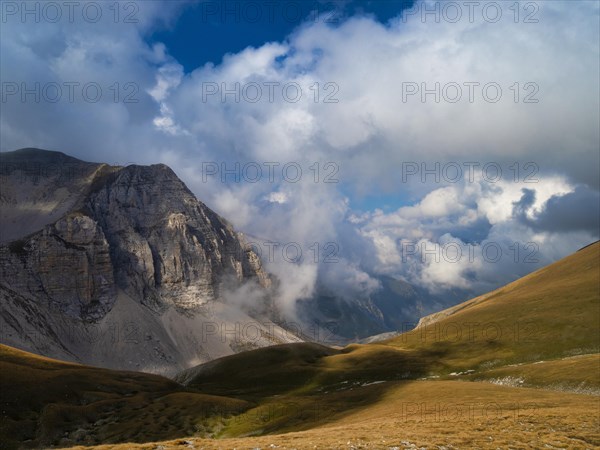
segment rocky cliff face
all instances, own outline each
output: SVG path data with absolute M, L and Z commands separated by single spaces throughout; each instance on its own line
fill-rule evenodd
M 170 372 L 169 364 L 184 367 L 189 363 L 207 359 L 206 345 L 185 344 L 191 348 L 179 349 L 175 341 L 166 345 L 164 339 L 178 341 L 168 329 L 177 327 L 177 321 L 195 317 L 201 330 L 188 323 L 183 340 L 198 341 L 199 335 L 207 345 L 210 339 L 201 333 L 211 311 L 210 322 L 232 327 L 231 316 L 242 318 L 245 323 L 254 319 L 269 320 L 278 317 L 269 300 L 270 277 L 262 269 L 258 257 L 225 220 L 198 201 L 171 169 L 164 165 L 119 167 L 82 162 L 59 153 L 27 149 L 1 154 L 0 172 L 2 192 L 0 196 L 0 283 L 4 297 L 0 318 L 5 326 L 1 341 L 32 351 L 40 351 L 32 339 L 19 330 L 18 322 L 31 320 L 29 309 L 34 308 L 47 319 L 48 330 L 41 330 L 43 335 L 49 337 L 56 351 L 45 351 L 50 356 L 73 355 L 72 359 L 90 363 L 97 362 L 90 346 L 71 345 L 62 327 L 67 320 L 70 331 L 74 328 L 85 334 L 93 324 L 102 324 L 117 307 L 122 297 L 134 302 L 135 308 L 125 308 L 124 314 L 150 316 L 158 323 L 169 317 L 168 325 L 151 325 L 147 335 L 164 335 L 162 344 L 153 347 L 150 355 L 138 355 L 136 368 Z M 297 339 L 288 333 L 281 333 L 279 338 L 271 338 L 265 329 L 274 327 L 257 321 L 261 337 L 251 341 L 233 332 L 219 340 L 228 345 L 209 356 L 215 357 L 244 348 Z M 261 294 L 246 311 L 233 311 L 231 306 L 222 306 L 223 320 L 214 314 L 214 303 L 227 303 L 221 294 L 224 288 L 235 289 L 243 285 L 250 285 Z M 103 365 L 116 368 L 132 368 L 117 355 Z
M 102 230 L 92 218 L 78 214 L 70 214 L 47 226 L 40 231 L 25 239 L 19 240 L 0 246 L 0 276 L 2 284 L 35 300 L 56 308 L 65 314 L 85 320 L 96 320 L 104 316 L 112 307 L 116 298 L 116 286 L 114 282 L 113 267 L 111 262 L 109 245 Z
M 156 165 L 151 167 L 131 166 L 120 169 L 106 168 L 96 176 L 82 212 L 93 218 L 105 233 L 111 250 L 111 259 L 114 263 L 116 284 L 132 297 L 139 298 L 142 303 L 157 312 L 171 305 L 184 310 L 192 310 L 218 298 L 221 281 L 226 277 L 238 283 L 252 280 L 265 289 L 270 286 L 270 279 L 262 269 L 256 255 L 248 249 L 230 224 L 197 200 L 167 165 Z

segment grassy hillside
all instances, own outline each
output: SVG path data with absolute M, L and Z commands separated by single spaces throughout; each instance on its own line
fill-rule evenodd
M 479 381 L 489 381 L 502 385 L 530 387 L 539 387 L 554 390 L 596 395 L 600 395 L 600 354 L 596 354 L 573 356 L 550 361 L 541 361 L 525 364 L 516 364 L 465 375 L 464 379 Z
M 0 428 L 0 448 L 7 449 L 21 446 L 34 448 L 81 443 L 142 442 L 159 439 L 166 439 L 193 434 L 212 425 L 218 426 L 218 421 L 230 414 L 242 412 L 250 406 L 242 400 L 211 396 L 194 392 L 170 380 L 154 375 L 132 372 L 113 371 L 57 361 L 35 355 L 0 344 L 0 385 L 2 412 Z
M 253 399 L 302 389 L 307 390 L 350 379 L 357 381 L 413 379 L 437 376 L 443 377 L 462 372 L 483 373 L 495 368 L 588 354 L 597 354 L 600 346 L 600 242 L 487 295 L 477 298 L 430 318 L 426 325 L 382 343 L 361 345 L 353 344 L 341 350 L 334 350 L 315 344 L 292 344 L 267 348 L 219 359 L 183 374 L 180 380 L 211 394 L 232 395 Z M 571 381 L 579 376 L 579 366 L 583 360 L 574 360 L 562 365 L 562 375 L 555 371 L 555 377 Z M 600 387 L 600 373 L 593 371 L 582 381 L 593 387 Z
M 175 379 L 191 387 L 196 387 L 210 393 L 226 392 L 233 396 L 249 399 L 259 399 L 269 395 L 276 395 L 285 392 L 291 388 L 301 387 L 319 373 L 321 369 L 320 360 L 324 357 L 338 353 L 337 350 L 314 343 L 300 343 L 296 344 L 283 344 L 244 352 L 215 360 L 184 372 Z
M 562 260 L 487 295 L 477 298 L 430 318 L 422 327 L 382 343 L 364 345 L 352 344 L 339 351 L 325 350 L 320 346 L 304 344 L 263 349 L 214 361 L 189 372 L 185 381 L 205 393 L 234 396 L 257 402 L 258 406 L 229 421 L 220 433 L 221 437 L 294 431 L 322 425 L 322 417 L 333 417 L 344 411 L 361 411 L 379 404 L 386 398 L 388 386 L 403 380 L 454 380 L 489 381 L 504 390 L 507 386 L 536 387 L 598 395 L 600 391 L 599 323 L 600 309 L 600 244 L 596 243 Z M 265 411 L 277 411 L 263 424 L 255 418 L 265 416 Z M 308 413 L 319 409 L 320 415 Z M 467 384 L 466 390 L 476 388 Z
M 133 444 L 156 440 L 177 439 L 159 444 L 165 448 L 320 448 L 536 448 L 592 448 L 600 446 L 600 356 L 598 352 L 600 336 L 600 243 L 596 243 L 558 262 L 491 293 L 425 319 L 418 329 L 381 343 L 334 349 L 312 343 L 278 345 L 218 359 L 180 374 L 177 380 L 187 387 L 157 376 L 104 370 L 53 361 L 0 346 L 1 381 L 4 418 L 1 433 L 7 448 L 21 441 L 32 448 L 46 443 L 62 445 L 129 442 L 113 448 L 157 448 L 159 443 Z
M 360 388 L 354 397 L 365 395 L 382 399 L 368 405 L 359 403 L 353 406 L 348 396 L 347 408 L 334 413 L 327 410 L 330 398 L 323 398 L 320 409 L 304 411 L 305 417 L 318 417 L 311 428 L 254 437 L 239 437 L 210 440 L 192 437 L 164 442 L 141 445 L 103 446 L 96 448 L 106 450 L 111 449 L 126 450 L 133 449 L 160 450 L 181 449 L 299 449 L 420 449 L 531 449 L 554 448 L 591 449 L 600 447 L 600 426 L 597 413 L 600 404 L 597 397 L 525 388 L 515 388 L 483 383 L 474 383 L 455 381 L 413 381 L 383 383 Z M 267 424 L 276 419 L 265 416 L 262 425 Z M 261 429 L 260 421 L 255 418 L 255 429 Z
M 435 364 L 437 371 L 448 373 L 453 371 L 470 369 L 481 370 L 511 364 L 553 359 L 583 354 L 598 353 L 600 346 L 600 243 L 595 243 L 553 264 L 535 272 L 491 293 L 474 299 L 424 320 L 424 324 L 416 329 L 388 341 L 384 344 L 403 349 L 437 350 L 442 356 Z

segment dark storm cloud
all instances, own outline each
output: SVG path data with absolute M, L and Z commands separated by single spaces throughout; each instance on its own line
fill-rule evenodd
M 577 186 L 573 192 L 559 196 L 552 196 L 545 204 L 542 210 L 532 218 L 527 215 L 527 211 L 534 204 L 536 195 L 535 191 L 528 189 L 522 189 L 523 194 L 520 200 L 514 203 L 514 215 L 522 223 L 537 231 L 561 232 L 586 231 L 597 237 L 600 232 L 600 193 L 585 186 Z

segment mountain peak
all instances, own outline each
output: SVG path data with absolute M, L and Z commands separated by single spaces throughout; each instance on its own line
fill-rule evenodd
M 32 164 L 36 163 L 55 164 L 73 163 L 86 164 L 94 164 L 83 161 L 59 151 L 48 150 L 36 148 L 23 148 L 13 151 L 0 153 L 0 160 L 3 164 L 14 163 L 28 163 Z
M 93 327 L 126 319 L 136 323 L 139 316 L 147 317 L 148 336 L 160 336 L 162 344 L 144 336 L 144 351 L 131 350 L 128 360 L 137 361 L 135 367 L 153 371 L 174 370 L 209 358 L 199 341 L 206 340 L 204 325 L 208 312 L 224 301 L 224 292 L 234 291 L 243 285 L 252 287 L 254 301 L 244 309 L 238 305 L 221 318 L 221 322 L 250 321 L 255 315 L 263 320 L 278 316 L 269 301 L 271 280 L 260 264 L 260 260 L 228 222 L 200 202 L 170 168 L 164 164 L 116 166 L 83 162 L 62 153 L 35 149 L 22 149 L 2 155 L 6 164 L 2 179 L 0 242 L 0 299 L 6 306 L 4 318 L 0 312 L 0 327 L 13 333 L 10 344 L 40 353 L 39 346 L 49 346 L 54 350 L 46 354 L 84 362 L 95 363 L 90 347 L 72 340 L 73 329 L 87 336 Z M 240 350 L 240 336 L 228 337 L 224 341 L 215 333 L 216 347 L 209 352 L 220 356 Z M 12 328 L 13 317 L 20 317 L 19 323 L 35 323 L 40 339 L 31 339 L 26 331 Z M 131 368 L 117 354 L 104 356 L 111 367 Z M 269 338 L 261 338 L 253 347 L 270 344 Z M 268 336 L 268 329 L 260 325 L 262 335 Z M 167 354 L 177 362 L 165 359 Z

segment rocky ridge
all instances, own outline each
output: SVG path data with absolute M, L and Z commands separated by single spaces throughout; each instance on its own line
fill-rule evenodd
M 259 258 L 227 221 L 200 202 L 170 168 L 164 165 L 122 167 L 83 162 L 60 153 L 33 149 L 0 154 L 0 282 L 2 342 L 45 355 L 116 368 L 133 368 L 168 373 L 175 367 L 184 368 L 188 365 L 244 349 L 300 339 L 273 324 L 279 318 L 270 296 L 271 279 L 261 266 Z M 89 329 L 104 327 L 118 308 L 124 309 L 118 319 L 125 324 L 130 319 L 149 342 L 160 335 L 162 339 L 147 352 L 138 345 L 122 354 L 106 355 L 98 362 L 93 346 L 66 336 L 89 335 Z M 243 286 L 252 286 L 258 300 L 244 310 L 235 305 L 228 305 L 222 293 Z M 219 324 L 234 331 L 223 337 L 214 332 L 206 336 L 205 323 Z M 258 332 L 252 340 L 234 330 L 255 321 Z M 29 330 L 33 315 L 40 317 L 39 329 Z M 43 337 L 44 350 L 27 333 Z

